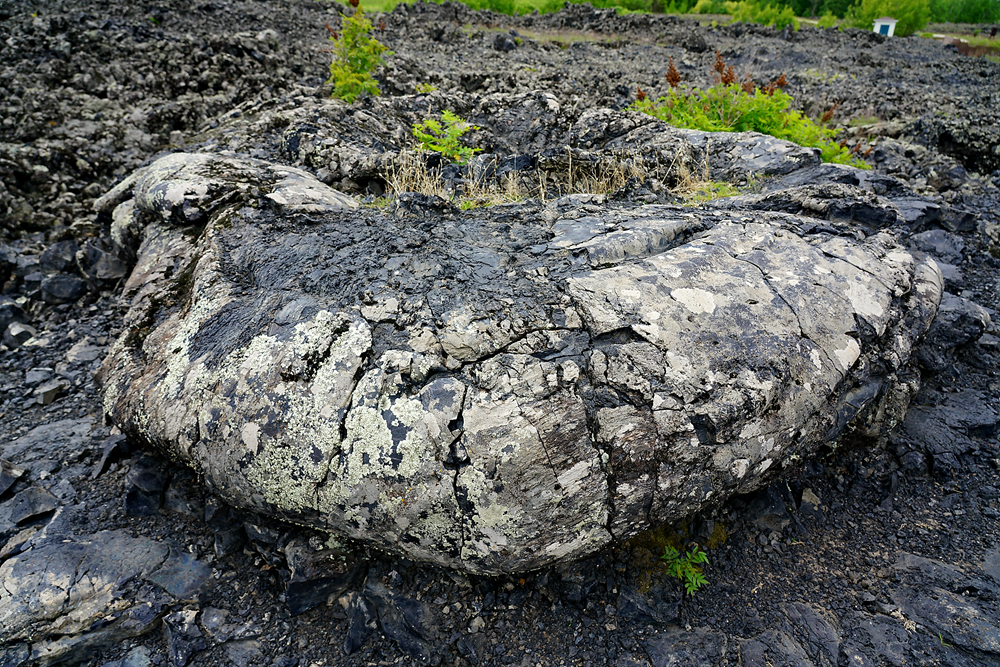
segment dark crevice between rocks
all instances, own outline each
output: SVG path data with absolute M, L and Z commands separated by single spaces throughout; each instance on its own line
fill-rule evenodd
M 339 409 L 338 432 L 340 443 L 339 447 L 325 456 L 324 469 L 315 487 L 316 499 L 316 507 L 321 506 L 320 497 L 323 488 L 327 483 L 333 459 L 340 454 L 347 437 L 346 421 L 351 405 L 350 399 L 346 407 Z M 352 398 L 358 384 L 366 371 L 366 368 L 371 361 L 371 351 L 369 350 L 362 355 L 362 362 L 353 376 L 349 394 Z M 329 358 L 329 349 L 325 357 Z
M 617 345 L 623 345 L 636 342 L 649 342 L 642 336 L 636 332 L 631 326 L 627 326 L 609 331 L 602 334 L 590 336 L 593 349 L 600 349 L 602 344 Z
M 465 487 L 460 485 L 458 479 L 461 469 L 457 467 L 452 471 L 452 480 L 453 492 L 457 505 L 462 516 L 471 518 L 475 512 L 475 507 L 468 497 L 468 492 Z M 459 523 L 459 542 L 457 551 L 456 560 L 462 561 L 464 551 L 464 547 L 467 540 L 467 521 L 463 519 Z
M 452 481 L 453 493 L 458 507 L 463 517 L 472 517 L 475 512 L 475 505 L 469 500 L 467 489 L 459 484 L 458 478 L 462 469 L 471 463 L 468 453 L 462 442 L 464 435 L 464 397 L 463 402 L 455 419 L 446 426 L 451 431 L 461 430 L 460 435 L 455 438 L 449 446 L 449 460 L 443 462 L 444 467 L 452 471 Z M 459 522 L 460 531 L 457 560 L 461 560 L 467 538 L 467 523 L 464 519 Z M 451 428 L 454 423 L 456 428 Z
M 599 430 L 596 418 L 597 406 L 593 396 L 597 388 L 603 384 L 596 381 L 592 374 L 592 365 L 587 358 L 582 365 L 581 372 L 589 384 L 589 400 L 587 395 L 581 396 L 590 442 L 598 454 L 599 465 L 605 476 L 607 487 L 607 495 L 606 500 L 608 513 L 604 528 L 616 542 L 619 538 L 611 528 L 616 515 L 616 509 L 614 500 L 616 487 L 616 479 L 611 464 L 611 454 L 601 446 L 598 434 Z M 594 344 L 602 336 L 594 334 L 590 327 L 585 325 L 585 330 L 590 334 L 591 349 L 596 349 Z M 572 305 L 580 314 L 585 311 L 573 298 Z M 647 525 L 649 518 L 647 509 Z M 632 335 L 636 335 L 628 328 Z
M 497 357 L 507 353 L 510 347 L 522 342 L 529 336 L 534 333 L 565 331 L 575 331 L 575 329 L 570 329 L 562 327 L 552 326 L 551 327 L 535 328 L 526 331 L 494 351 L 475 358 L 459 362 L 461 370 L 465 370 L 469 366 L 475 365 L 490 361 Z M 429 383 L 431 379 L 438 374 L 430 375 L 425 383 Z

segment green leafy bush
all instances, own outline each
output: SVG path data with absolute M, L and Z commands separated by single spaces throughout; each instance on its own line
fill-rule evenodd
M 721 1 L 717 0 L 698 0 L 691 10 L 691 13 L 700 14 L 720 14 L 725 13 L 725 11 Z
M 708 563 L 708 557 L 706 553 L 696 546 L 683 555 L 675 548 L 667 545 L 664 554 L 660 557 L 666 564 L 670 575 L 680 580 L 684 587 L 687 594 L 692 595 L 702 586 L 706 584 L 707 580 L 702 571 L 701 564 Z
M 691 12 L 691 11 L 695 4 L 695 0 L 668 0 L 667 4 L 663 6 L 663 12 L 669 14 L 685 14 Z
M 931 21 L 938 23 L 994 23 L 1000 21 L 1000 3 L 995 0 L 930 0 Z
M 429 119 L 413 126 L 412 130 L 414 135 L 419 142 L 421 149 L 439 153 L 452 161 L 462 164 L 468 161 L 480 149 L 464 146 L 460 141 L 461 137 L 468 132 L 480 128 L 470 124 L 450 111 L 446 110 L 441 113 L 441 120 Z
M 800 112 L 791 108 L 794 99 L 779 87 L 785 84 L 783 76 L 776 82 L 762 89 L 747 80 L 741 83 L 735 80 L 735 74 L 717 56 L 716 71 L 720 74 L 715 85 L 705 90 L 672 87 L 667 96 L 653 100 L 646 98 L 635 101 L 629 108 L 655 117 L 676 127 L 716 132 L 735 132 L 754 131 L 791 141 L 802 146 L 819 148 L 823 161 L 849 164 L 864 169 L 870 168 L 866 163 L 854 157 L 850 151 L 833 141 L 834 131 L 814 122 Z
M 383 64 L 383 57 L 394 55 L 386 47 L 371 36 L 372 25 L 358 5 L 353 15 L 343 20 L 341 33 L 331 30 L 330 40 L 335 44 L 332 49 L 333 59 L 330 65 L 330 77 L 328 82 L 334 85 L 333 96 L 352 103 L 363 94 L 375 96 L 379 95 L 379 87 L 372 74 Z
M 887 16 L 897 20 L 894 34 L 902 37 L 909 36 L 926 25 L 930 19 L 930 7 L 929 0 L 861 0 L 849 8 L 845 17 L 845 25 L 872 31 L 875 18 Z
M 836 24 L 837 18 L 832 12 L 828 11 L 819 19 L 817 25 L 821 28 L 833 28 Z
M 725 2 L 725 10 L 731 15 L 733 22 L 737 21 L 745 23 L 756 23 L 767 26 L 773 26 L 780 30 L 788 25 L 792 25 L 795 30 L 799 30 L 799 23 L 792 8 L 788 6 L 784 6 L 777 3 L 773 5 L 751 0 L 744 0 L 737 2 Z

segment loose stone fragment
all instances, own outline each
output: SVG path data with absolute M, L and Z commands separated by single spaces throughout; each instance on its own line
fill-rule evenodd
M 24 475 L 25 471 L 17 467 L 5 460 L 0 459 L 0 497 L 7 492 L 16 481 Z
M 14 523 L 20 525 L 54 511 L 60 504 L 57 498 L 47 491 L 37 486 L 33 486 L 15 495 L 12 501 L 13 505 L 11 519 Z

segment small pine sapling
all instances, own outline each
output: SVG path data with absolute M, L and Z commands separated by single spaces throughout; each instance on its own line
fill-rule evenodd
M 359 5 L 359 0 L 350 0 L 355 9 L 354 14 L 343 21 L 341 34 L 326 25 L 331 34 L 329 38 L 334 44 L 332 49 L 333 59 L 330 65 L 330 77 L 328 82 L 334 85 L 333 96 L 352 104 L 362 94 L 375 96 L 379 95 L 379 88 L 373 74 L 383 63 L 383 57 L 394 55 L 385 46 L 371 36 L 372 25 Z

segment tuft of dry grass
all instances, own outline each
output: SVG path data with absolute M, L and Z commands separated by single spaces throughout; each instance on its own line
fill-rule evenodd
M 540 189 L 543 196 L 574 194 L 605 194 L 618 191 L 632 181 L 644 182 L 652 176 L 648 171 L 640 155 L 632 151 L 624 151 L 609 155 L 595 155 L 567 148 L 566 152 L 539 158 Z
M 611 155 L 596 155 L 567 148 L 566 152 L 540 157 L 534 170 L 508 173 L 501 177 L 472 179 L 458 185 L 446 183 L 439 170 L 428 168 L 424 153 L 412 151 L 401 152 L 383 172 L 389 195 L 411 192 L 448 199 L 463 210 L 514 203 L 530 198 L 547 199 L 572 194 L 611 194 L 637 182 L 647 184 L 655 191 L 667 192 L 689 204 L 738 193 L 732 185 L 711 181 L 707 158 L 698 170 L 692 170 L 678 157 L 669 165 L 648 165 L 637 151 L 624 151 Z
M 484 206 L 492 206 L 520 201 L 530 196 L 530 192 L 525 188 L 515 174 L 509 174 L 499 181 L 483 179 L 477 181 L 471 180 L 456 191 L 450 190 L 440 171 L 428 167 L 423 152 L 404 151 L 399 154 L 385 170 L 384 175 L 388 191 L 395 194 L 410 192 L 439 197 L 453 201 L 463 210 Z
M 445 185 L 439 173 L 428 169 L 425 161 L 419 153 L 405 151 L 400 153 L 388 166 L 384 173 L 387 189 L 394 193 L 411 192 L 427 195 L 446 196 Z

